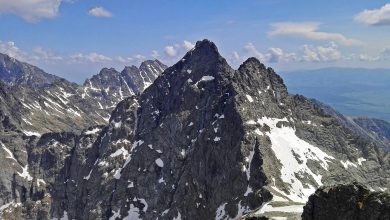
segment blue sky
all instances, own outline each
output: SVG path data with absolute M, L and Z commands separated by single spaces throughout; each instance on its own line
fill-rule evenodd
M 22 60 L 39 66 L 48 72 L 59 75 L 75 82 L 83 82 L 85 78 L 97 73 L 103 67 L 114 67 L 120 70 L 126 65 L 138 65 L 141 60 L 158 58 L 169 65 L 174 63 L 198 40 L 207 38 L 215 42 L 223 56 L 235 67 L 249 56 L 255 56 L 268 65 L 280 71 L 338 66 L 377 68 L 390 68 L 390 5 L 385 1 L 337 0 L 324 1 L 250 0 L 231 1 L 203 0 L 192 1 L 180 0 L 17 0 L 0 0 L 0 52 L 8 54 Z

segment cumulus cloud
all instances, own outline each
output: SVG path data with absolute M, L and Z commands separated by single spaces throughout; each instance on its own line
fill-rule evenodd
M 367 62 L 379 61 L 381 58 L 378 56 L 372 56 L 365 54 L 360 54 L 358 58 L 359 58 L 360 61 L 369 61 Z
M 381 51 L 381 56 L 386 59 L 390 59 L 390 47 L 385 47 L 387 48 L 383 48 Z
M 361 12 L 354 17 L 354 20 L 358 22 L 366 25 L 381 26 L 390 25 L 390 4 L 385 4 L 385 5 L 378 9 L 368 10 L 367 9 Z
M 364 44 L 360 41 L 355 39 L 348 38 L 343 35 L 339 33 L 324 32 L 318 31 L 320 24 L 321 23 L 311 22 L 296 23 L 292 22 L 284 22 L 278 23 L 271 24 L 273 30 L 267 33 L 269 37 L 284 36 L 293 36 L 305 38 L 310 40 L 333 41 L 345 45 L 350 46 L 355 45 L 359 45 Z
M 184 39 L 183 46 L 186 50 L 190 50 L 195 47 L 195 44 L 189 41 L 185 40 Z
M 146 58 L 146 57 L 140 54 L 138 54 L 136 55 L 129 56 L 127 57 L 117 56 L 115 60 L 121 63 L 126 64 L 136 62 L 141 62 L 145 60 Z
M 9 55 L 9 56 L 22 61 L 28 61 L 28 57 L 27 53 L 18 48 L 13 41 L 5 42 L 1 42 L 0 40 L 0 53 L 3 53 Z
M 101 17 L 112 17 L 112 13 L 106 9 L 100 6 L 98 6 L 91 8 L 88 12 L 88 13 L 90 16 Z
M 101 63 L 109 61 L 112 61 L 112 58 L 106 56 L 101 54 L 95 53 L 97 52 L 91 52 L 93 53 L 86 54 L 78 53 L 70 56 L 70 61 L 76 63 L 83 63 L 87 62 L 94 63 Z
M 295 53 L 286 53 L 280 48 L 278 48 L 270 47 L 266 53 L 263 53 L 258 50 L 253 43 L 247 43 L 244 47 L 244 52 L 245 50 L 248 56 L 252 56 L 258 58 L 260 61 L 265 62 L 273 63 L 284 62 L 293 61 L 297 60 L 297 57 Z
M 177 50 L 175 46 L 166 46 L 164 49 L 165 54 L 170 57 L 175 57 L 177 54 Z
M 50 61 L 58 61 L 63 60 L 63 57 L 60 56 L 55 54 L 50 50 L 47 50 L 41 47 L 37 47 L 33 49 L 33 51 L 32 58 L 36 60 L 40 60 L 52 62 Z
M 8 55 L 9 56 L 24 62 L 29 62 L 35 64 L 39 62 L 51 62 L 58 61 L 63 59 L 62 57 L 54 53 L 50 50 L 47 50 L 41 47 L 35 47 L 32 51 L 28 52 L 23 50 L 16 46 L 15 42 L 11 41 L 7 42 L 1 42 L 0 40 L 0 53 L 3 53 Z
M 156 50 L 152 50 L 151 57 L 154 57 L 152 58 L 156 59 L 160 56 L 158 51 Z
M 49 18 L 53 18 L 57 16 L 59 12 L 59 8 L 61 4 L 62 0 L 0 0 L 0 14 L 13 14 L 23 18 L 26 21 L 35 23 L 42 19 Z
M 258 50 L 254 45 L 254 44 L 250 42 L 248 43 L 244 46 L 244 49 L 249 56 L 252 56 L 257 58 L 262 61 L 265 61 L 265 55 L 259 51 Z
M 338 50 L 338 46 L 333 42 L 330 42 L 330 43 L 324 46 L 319 46 L 315 47 L 311 45 L 304 45 L 303 48 L 303 53 L 302 60 L 304 61 L 313 62 L 318 62 L 322 61 L 326 62 L 333 61 L 341 60 L 342 58 L 341 52 Z

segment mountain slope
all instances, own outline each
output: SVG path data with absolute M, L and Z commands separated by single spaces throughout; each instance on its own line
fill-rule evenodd
M 390 123 L 387 122 L 379 119 L 368 118 L 364 118 L 362 117 L 360 118 L 353 118 L 353 121 L 360 126 L 368 131 L 378 139 L 387 144 L 387 148 L 389 152 L 390 150 Z
M 254 58 L 247 59 L 237 71 L 230 67 L 212 42 L 204 40 L 197 43 L 194 49 L 188 52 L 181 61 L 165 70 L 141 95 L 127 98 L 118 104 L 111 116 L 108 125 L 103 128 L 92 128 L 70 138 L 56 135 L 43 137 L 35 144 L 28 145 L 28 149 L 43 149 L 32 154 L 28 150 L 29 166 L 37 170 L 51 170 L 46 176 L 29 168 L 32 179 L 28 183 L 35 184 L 37 178 L 41 178 L 48 184 L 41 188 L 41 194 L 50 197 L 42 208 L 43 195 L 37 199 L 30 195 L 9 197 L 9 201 L 22 202 L 18 210 L 11 205 L 6 211 L 19 213 L 23 210 L 31 215 L 41 214 L 42 218 L 117 219 L 236 219 L 246 215 L 265 216 L 299 216 L 306 199 L 320 186 L 358 181 L 377 190 L 390 187 L 388 180 L 390 176 L 389 154 L 370 143 L 358 138 L 353 132 L 341 125 L 337 118 L 330 116 L 305 97 L 289 95 L 281 77 Z M 58 163 L 41 163 L 47 148 L 49 152 L 63 151 L 63 157 L 58 156 Z M 23 189 L 16 189 L 22 195 Z
M 37 67 L 17 60 L 5 54 L 0 54 L 0 79 L 7 83 L 11 85 L 19 84 L 24 85 L 31 87 L 41 87 L 52 83 L 57 80 L 62 78 L 47 73 Z
M 378 146 L 389 151 L 390 151 L 390 137 L 389 133 L 390 125 L 385 121 L 377 119 L 367 118 L 355 118 L 347 117 L 338 112 L 329 106 L 317 100 L 312 99 L 311 101 L 313 102 L 326 113 L 338 119 L 341 124 L 352 131 L 360 137 L 370 142 L 374 143 Z

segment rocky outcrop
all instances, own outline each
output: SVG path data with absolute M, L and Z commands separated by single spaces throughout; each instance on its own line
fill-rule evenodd
M 302 220 L 326 220 L 330 219 L 339 220 L 386 220 L 390 219 L 390 194 L 381 192 L 375 192 L 371 191 L 362 185 L 357 183 L 347 185 L 339 185 L 320 188 L 310 197 L 308 202 L 305 206 L 302 216 Z

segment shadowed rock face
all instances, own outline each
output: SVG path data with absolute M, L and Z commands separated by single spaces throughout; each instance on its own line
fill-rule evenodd
M 339 185 L 328 187 L 324 187 L 317 190 L 316 193 L 309 197 L 309 202 L 305 205 L 302 217 L 303 220 L 326 220 L 330 219 L 339 220 L 386 220 L 390 219 L 390 193 L 373 192 L 360 184 L 355 183 L 348 185 Z
M 13 210 L 21 209 L 33 216 L 39 212 L 43 219 L 67 217 L 73 219 L 232 219 L 249 214 L 254 217 L 275 215 L 269 211 L 275 206 L 302 205 L 315 190 L 323 184 L 348 183 L 358 180 L 373 188 L 389 187 L 389 155 L 371 144 L 360 139 L 348 129 L 342 126 L 337 119 L 327 114 L 305 97 L 289 95 L 283 81 L 271 68 L 267 68 L 255 58 L 248 59 L 236 71 L 230 67 L 212 42 L 204 40 L 198 42 L 193 50 L 189 51 L 178 63 L 168 68 L 141 94 L 126 98 L 118 104 L 112 113 L 107 126 L 89 129 L 78 134 L 45 135 L 40 138 L 26 141 L 29 170 L 33 180 L 24 179 L 20 184 L 28 190 L 40 177 L 46 182 L 45 186 L 40 185 L 41 197 L 32 197 L 27 194 L 22 201 L 19 196 L 9 198 L 23 203 Z M 43 200 L 47 201 L 44 206 L 37 205 Z

